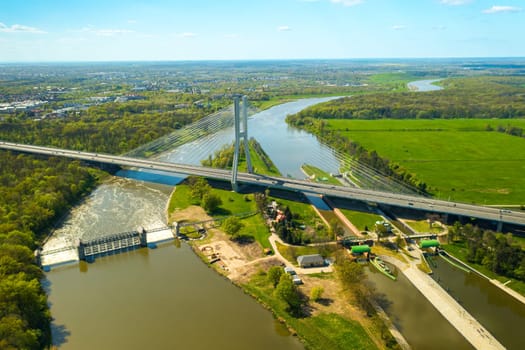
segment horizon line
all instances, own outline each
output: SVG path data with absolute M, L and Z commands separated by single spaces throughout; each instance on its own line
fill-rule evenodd
M 161 59 L 157 60 L 153 59 L 139 60 L 67 60 L 13 61 L 0 61 L 0 64 L 32 64 L 55 63 L 179 63 L 202 62 L 249 62 L 294 61 L 359 61 L 368 60 L 372 61 L 385 60 L 448 60 L 471 59 L 479 60 L 494 59 L 521 59 L 525 60 L 525 56 L 449 56 L 445 57 L 365 57 L 343 58 L 256 58 L 234 59 Z

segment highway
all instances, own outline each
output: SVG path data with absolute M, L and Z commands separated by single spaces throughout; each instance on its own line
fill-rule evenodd
M 503 209 L 439 200 L 430 198 L 355 188 L 316 183 L 288 178 L 245 173 L 238 173 L 237 180 L 243 183 L 261 185 L 259 186 L 311 193 L 341 198 L 353 199 L 368 202 L 408 208 L 425 211 L 451 214 L 525 226 L 525 213 Z M 76 151 L 47 147 L 28 145 L 0 141 L 0 149 L 11 150 L 21 152 L 61 157 L 116 165 L 126 167 L 134 167 L 187 175 L 195 175 L 222 180 L 231 180 L 231 171 L 206 167 L 171 163 L 159 161 L 96 153 Z

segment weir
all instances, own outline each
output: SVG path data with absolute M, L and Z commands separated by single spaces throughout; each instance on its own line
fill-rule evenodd
M 55 267 L 79 262 L 80 261 L 94 262 L 97 257 L 112 255 L 137 249 L 143 247 L 155 248 L 156 244 L 169 241 L 175 238 L 171 227 L 164 227 L 147 230 L 141 227 L 134 231 L 123 232 L 89 240 L 80 240 L 74 245 L 47 251 L 36 250 L 35 254 L 35 258 L 45 271 L 48 271 Z
M 132 250 L 141 247 L 147 247 L 147 239 L 146 232 L 142 227 L 137 231 L 133 231 L 120 233 L 87 241 L 80 240 L 78 247 L 78 255 L 80 260 L 89 261 L 87 262 L 93 261 L 96 257 Z

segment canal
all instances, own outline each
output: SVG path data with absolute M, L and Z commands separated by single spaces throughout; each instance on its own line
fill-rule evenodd
M 474 272 L 467 273 L 453 266 L 440 257 L 433 259 L 435 263 L 433 278 L 494 336 L 508 349 L 525 349 L 525 336 L 521 335 L 525 325 L 525 305 L 512 297 L 491 283 L 490 281 Z
M 400 331 L 413 349 L 431 350 L 452 349 L 456 350 L 473 349 L 469 342 L 458 332 L 410 282 L 402 273 L 398 272 L 396 281 L 389 279 L 370 265 L 366 270 L 367 277 L 369 285 L 374 288 L 379 297 L 379 303 L 394 324 Z

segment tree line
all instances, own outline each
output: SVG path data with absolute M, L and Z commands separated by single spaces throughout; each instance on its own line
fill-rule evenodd
M 318 136 L 321 142 L 328 144 L 333 148 L 352 157 L 361 163 L 365 164 L 377 170 L 386 176 L 398 180 L 416 189 L 421 193 L 428 193 L 427 184 L 395 163 L 391 163 L 388 159 L 382 157 L 374 150 L 368 150 L 362 146 L 357 142 L 353 141 L 333 130 L 325 129 L 326 121 L 308 117 L 301 117 L 297 115 L 289 115 L 286 120 L 290 124 L 302 129 L 304 129 Z
M 397 92 L 356 95 L 312 106 L 300 112 L 294 117 L 295 123 L 300 125 L 301 119 L 309 118 L 320 119 L 412 119 L 467 118 L 518 118 L 525 117 L 525 77 L 518 76 L 514 77 L 484 76 L 463 78 L 447 79 L 442 82 L 444 89 L 439 91 L 423 92 Z
M 525 281 L 525 252 L 519 244 L 515 243 L 511 234 L 496 233 L 489 230 L 484 230 L 476 226 L 469 224 L 463 225 L 456 223 L 449 231 L 451 241 L 461 241 L 465 242 L 467 250 L 467 261 L 484 266 L 494 273 L 524 281 Z

